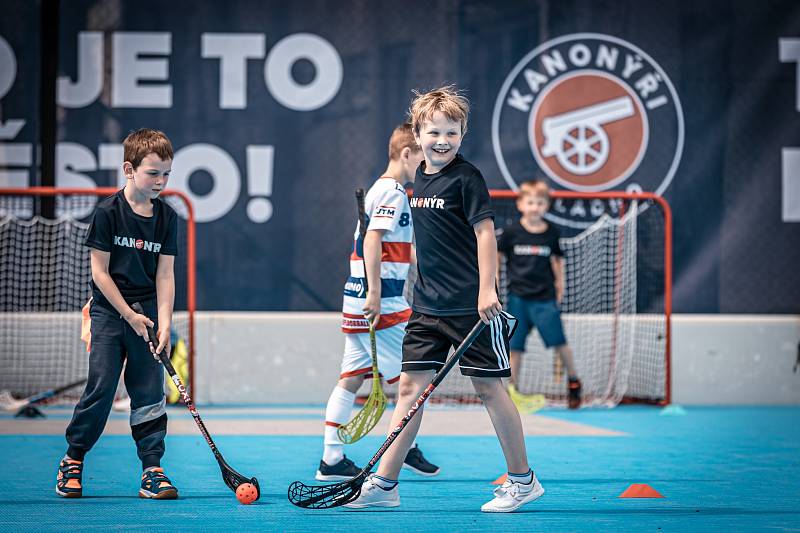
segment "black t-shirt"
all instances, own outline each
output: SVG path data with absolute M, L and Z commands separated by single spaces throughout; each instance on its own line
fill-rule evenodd
M 452 162 L 436 174 L 427 175 L 423 172 L 424 162 L 417 170 L 413 196 L 410 200 L 417 249 L 418 277 L 414 288 L 413 309 L 421 313 L 449 316 L 477 313 L 477 303 L 479 288 L 479 276 L 477 254 L 477 243 L 473 225 L 487 218 L 494 218 L 487 186 L 479 170 L 458 154 Z
M 498 250 L 506 255 L 507 263 L 508 293 L 527 298 L 541 300 L 553 300 L 556 296 L 554 282 L 555 278 L 550 260 L 551 256 L 563 256 L 559 241 L 559 231 L 549 223 L 543 233 L 531 233 L 524 228 L 519 221 L 505 228 L 499 238 Z
M 160 199 L 153 200 L 153 216 L 147 217 L 136 214 L 125 199 L 124 192 L 120 191 L 100 201 L 97 206 L 85 242 L 86 246 L 110 253 L 109 274 L 127 303 L 150 300 L 156 297 L 156 288 L 155 281 L 159 254 L 177 256 L 177 215 L 173 209 Z M 96 303 L 114 309 L 92 280 L 92 294 Z

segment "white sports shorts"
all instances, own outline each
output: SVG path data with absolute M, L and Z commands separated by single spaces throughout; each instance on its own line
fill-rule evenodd
M 395 383 L 399 378 L 402 361 L 402 345 L 405 332 L 406 323 L 401 323 L 385 329 L 376 330 L 376 348 L 379 372 L 382 378 L 389 383 Z M 367 373 L 367 378 L 371 378 L 372 363 L 369 333 L 354 333 L 345 335 L 345 347 L 342 361 L 340 378 L 355 376 Z

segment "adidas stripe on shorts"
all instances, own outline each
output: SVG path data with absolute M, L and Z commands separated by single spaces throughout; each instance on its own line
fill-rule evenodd
M 403 343 L 402 372 L 408 372 L 426 370 L 439 370 L 443 365 L 451 349 L 457 347 L 472 329 L 479 319 L 479 314 L 451 316 L 433 316 L 413 311 L 406 328 L 406 333 Z M 510 377 L 509 352 L 509 327 L 507 315 L 501 315 L 487 325 L 459 361 L 461 373 L 466 376 L 485 377 Z

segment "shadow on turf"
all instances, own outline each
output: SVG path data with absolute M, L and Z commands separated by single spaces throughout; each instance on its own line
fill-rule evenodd
M 56 496 L 33 500 L 0 500 L 0 505 L 8 504 L 12 504 L 16 506 L 32 505 L 40 505 L 46 503 L 65 502 L 65 504 L 81 505 L 81 502 L 86 501 L 98 503 L 107 503 L 108 500 L 125 500 L 142 501 L 146 506 L 150 502 L 161 502 L 166 503 L 181 502 L 199 500 L 227 500 L 234 504 L 238 505 L 236 497 L 231 491 L 230 493 L 210 494 L 198 494 L 180 495 L 177 500 L 160 500 L 140 498 L 137 494 L 102 494 L 84 495 L 80 498 L 64 498 Z M 279 502 L 282 503 L 286 498 L 285 493 L 262 494 L 260 499 L 256 502 L 250 504 L 251 506 L 274 505 Z
M 671 508 L 645 507 L 634 509 L 537 509 L 524 507 L 522 511 L 516 512 L 551 514 L 555 513 L 562 514 L 573 514 L 577 515 L 586 514 L 596 515 L 601 514 L 618 515 L 637 514 L 660 515 L 693 515 L 697 514 L 716 515 L 770 515 L 774 514 L 791 515 L 800 515 L 800 511 L 790 510 L 754 510 L 738 508 Z
M 602 479 L 592 478 L 570 479 L 557 479 L 539 478 L 540 482 L 546 487 L 552 485 L 570 485 L 593 484 L 629 484 L 633 481 L 629 478 L 623 479 Z M 408 478 L 400 480 L 401 484 L 421 483 L 425 484 L 432 483 L 476 483 L 491 484 L 491 480 L 471 478 Z M 676 482 L 685 483 L 691 483 L 720 482 L 725 480 L 707 478 L 699 479 L 678 478 L 666 479 L 657 479 L 647 478 L 647 483 L 672 483 Z
M 753 510 L 733 507 L 709 508 L 668 508 L 653 506 L 624 509 L 593 508 L 589 509 L 544 509 L 533 504 L 517 510 L 513 514 L 607 515 L 663 515 L 682 516 L 701 515 L 724 516 L 729 515 L 750 516 L 773 515 L 800 515 L 800 510 L 774 509 Z M 49 498 L 22 501 L 16 500 L 0 500 L 0 505 L 11 505 L 19 507 L 37 506 L 63 501 L 65 505 L 81 505 L 80 501 L 87 501 L 91 503 L 107 503 L 106 500 L 130 500 L 143 501 L 143 506 L 152 505 L 152 503 L 131 495 L 87 495 L 79 499 Z M 351 509 L 343 508 L 323 510 L 350 513 L 380 513 L 419 514 L 421 509 L 411 507 L 401 508 L 377 508 Z M 166 500 L 162 503 L 166 505 L 195 500 L 213 500 L 230 499 L 232 505 L 237 505 L 236 500 L 226 495 L 196 495 L 194 496 L 182 497 L 177 500 Z M 284 504 L 285 495 L 263 495 L 260 501 L 252 503 L 251 507 L 271 506 Z M 476 513 L 477 509 L 445 509 L 441 508 L 436 510 L 436 514 L 453 514 Z M 313 514 L 313 510 L 303 510 Z
M 503 514 L 548 514 L 571 515 L 631 515 L 640 514 L 657 516 L 670 515 L 676 516 L 685 515 L 715 515 L 722 516 L 729 515 L 752 516 L 769 515 L 800 515 L 800 511 L 786 510 L 752 510 L 737 508 L 724 508 L 674 509 L 654 507 L 646 507 L 635 509 L 546 509 L 536 508 L 535 504 L 523 507 L 513 513 L 485 513 L 494 515 Z M 420 509 L 377 508 L 365 509 L 352 509 L 342 508 L 346 513 L 388 513 L 415 514 L 419 515 Z M 436 514 L 473 514 L 479 512 L 475 509 L 436 509 Z
M 563 484 L 567 485 L 590 484 L 629 484 L 633 481 L 630 478 L 622 479 L 554 479 L 540 478 L 542 485 L 554 485 Z M 725 480 L 717 479 L 711 479 L 707 478 L 699 479 L 680 478 L 662 479 L 646 478 L 648 483 L 675 483 L 673 482 L 688 483 L 721 482 Z

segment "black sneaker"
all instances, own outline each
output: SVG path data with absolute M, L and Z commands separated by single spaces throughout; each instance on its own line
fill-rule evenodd
M 440 471 L 440 468 L 426 460 L 422 452 L 416 444 L 414 447 L 409 450 L 402 466 L 402 467 L 410 470 L 419 475 L 429 477 L 438 475 Z
M 569 378 L 568 383 L 568 405 L 569 409 L 576 409 L 580 407 L 581 403 L 581 392 L 582 386 L 581 381 L 577 378 Z
M 321 460 L 319 467 L 316 473 L 315 478 L 320 481 L 343 481 L 348 480 L 361 473 L 361 469 L 344 455 L 342 460 L 334 465 L 329 465 Z

